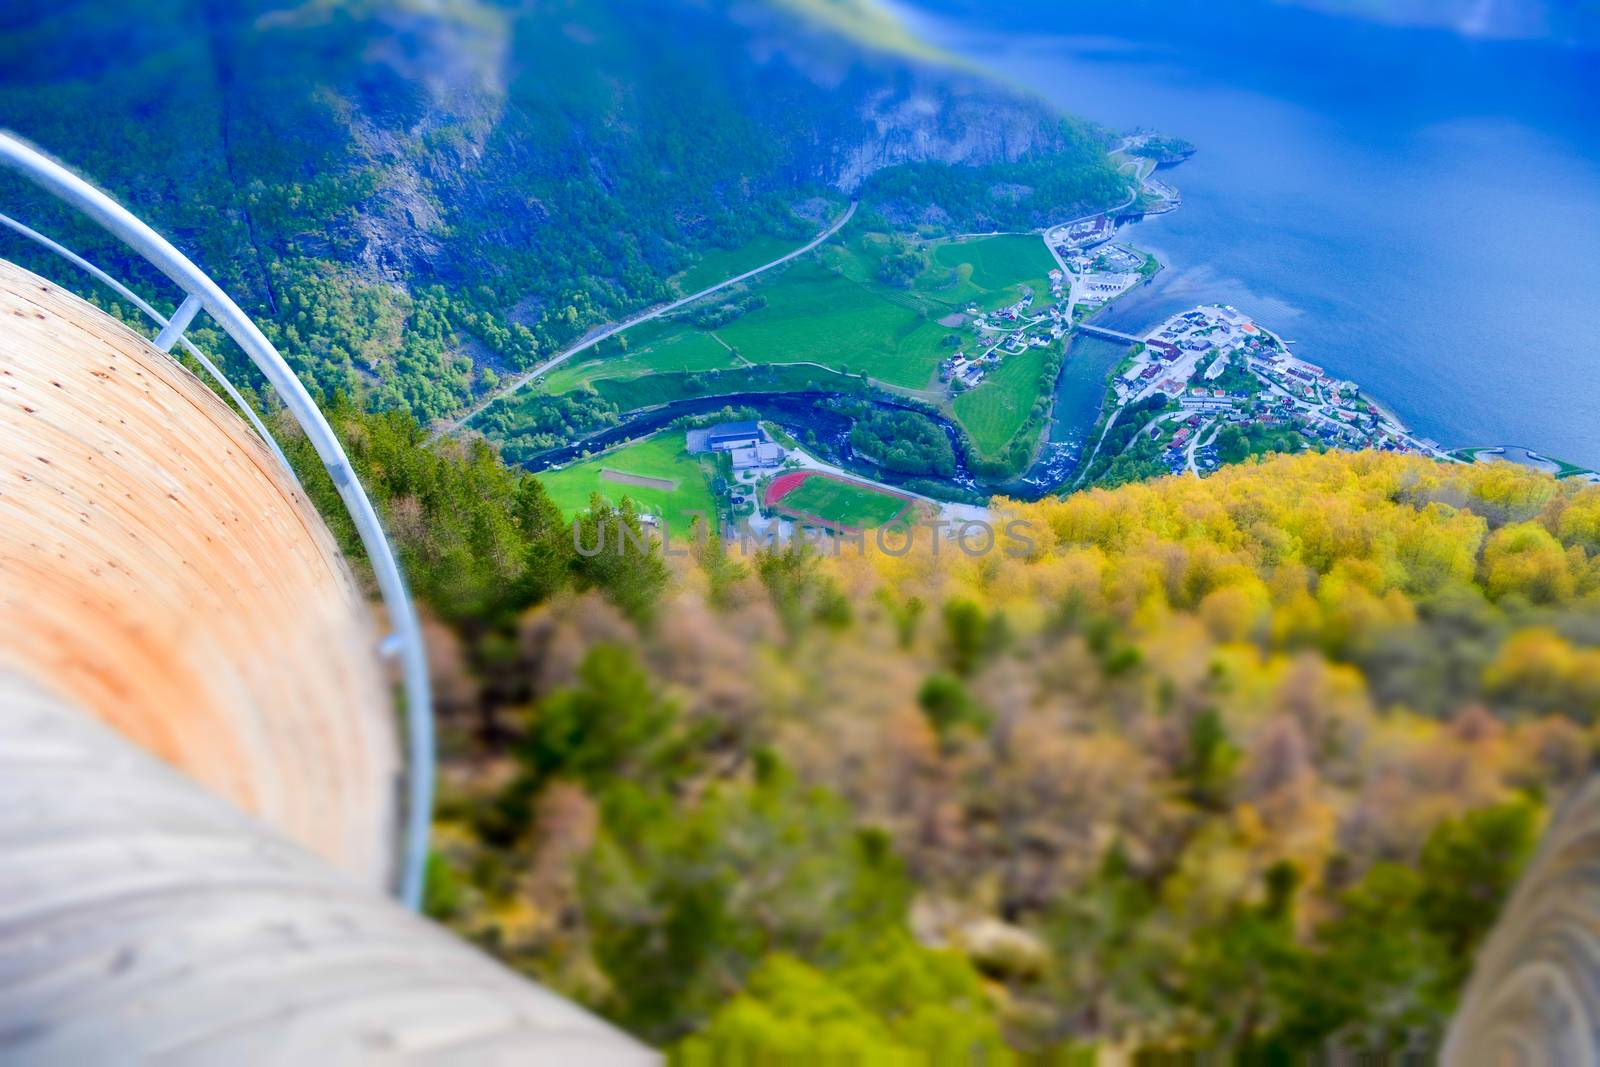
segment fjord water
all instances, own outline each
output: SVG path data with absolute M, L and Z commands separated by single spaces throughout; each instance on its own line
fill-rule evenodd
M 899 9 L 926 38 L 1036 91 L 1064 109 L 1117 130 L 1149 126 L 1196 142 L 1199 154 L 1163 175 L 1182 190 L 1182 210 L 1128 227 L 1122 237 L 1158 253 L 1167 267 L 1158 280 L 1118 305 L 1099 321 L 1128 331 L 1146 328 L 1176 310 L 1201 302 L 1231 302 L 1295 342 L 1296 353 L 1358 382 L 1420 433 L 1449 445 L 1514 444 L 1600 468 L 1600 54 L 1552 43 L 1473 40 L 1449 31 L 1398 27 L 1305 11 L 1268 0 L 1142 0 L 1100 5 L 921 0 L 917 9 Z

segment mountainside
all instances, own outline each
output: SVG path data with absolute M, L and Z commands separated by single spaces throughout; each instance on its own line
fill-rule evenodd
M 92 0 L 52 5 L 28 0 L 0 40 L 0 120 L 108 187 L 256 306 L 287 350 L 325 388 L 372 388 L 377 404 L 408 407 L 424 419 L 456 410 L 492 374 L 523 366 L 595 323 L 674 294 L 668 279 L 705 251 L 769 233 L 799 243 L 855 194 L 873 204 L 875 176 L 916 165 L 917 181 L 892 183 L 882 199 L 898 219 L 941 226 L 991 226 L 1119 200 L 1125 185 L 1105 163 L 1101 135 L 1022 95 L 893 37 L 851 4 L 586 0 L 505 7 L 465 0 L 430 5 L 312 0 L 295 6 L 164 0 L 134 8 Z M 117 255 L 25 198 L 19 213 L 115 262 Z
M 422 611 L 436 694 L 441 780 L 425 905 L 465 938 L 687 1063 L 1074 1062 L 1091 1056 L 1241 1060 L 1429 1058 L 1482 943 L 1549 818 L 1600 757 L 1600 488 L 1499 462 L 1448 464 L 1388 452 L 1303 454 L 1021 504 L 991 500 L 988 542 L 845 535 L 816 548 L 652 541 L 636 500 L 677 486 L 678 440 L 663 442 L 649 467 L 584 471 L 605 457 L 565 465 L 566 484 L 508 467 L 483 437 L 429 439 L 425 424 L 606 319 L 679 293 L 685 267 L 725 266 L 751 238 L 797 245 L 857 196 L 866 226 L 831 247 L 773 347 L 837 345 L 856 363 L 876 338 L 815 327 L 853 277 L 928 282 L 997 308 L 1044 290 L 1054 257 L 1032 237 L 983 238 L 949 262 L 892 231 L 1015 228 L 1126 198 L 1101 135 L 934 53 L 862 0 L 562 0 L 506 6 L 468 0 L 311 0 L 297 5 L 21 0 L 0 37 L 0 118 L 106 184 L 234 288 L 327 398 L 326 411 L 390 532 Z M 861 419 L 860 446 L 888 463 L 931 459 L 944 431 L 906 408 Z M 331 483 L 283 412 L 267 410 L 285 450 L 358 572 L 360 550 Z M 6 179 L 2 207 L 123 271 L 123 257 Z M 885 298 L 888 340 L 922 332 L 936 365 L 955 329 Z M 1053 374 L 1041 355 L 1004 384 L 1009 414 L 1031 419 Z M 615 385 L 654 403 L 676 372 L 653 365 Z M 754 291 L 704 315 L 759 315 Z M 575 388 L 540 400 L 577 408 L 603 393 Z M 5 237 L 0 254 L 64 271 Z M 707 336 L 719 368 L 748 356 Z M 605 483 L 584 509 L 557 498 Z
M 601 507 L 573 535 L 535 479 L 497 469 L 485 449 L 426 454 L 402 419 L 341 416 L 364 480 L 384 498 L 419 593 L 445 621 L 430 629 L 447 756 L 430 907 L 466 935 L 657 1044 L 682 1043 L 683 1062 L 759 1062 L 813 1056 L 1007 1062 L 1008 1050 L 1200 1051 L 1236 1058 L 1434 1049 L 1480 942 L 1551 811 L 1593 766 L 1600 701 L 1600 491 L 1507 465 L 1448 466 L 1396 455 L 1315 454 L 1000 509 L 1009 534 L 977 556 L 921 539 L 909 552 L 751 553 L 713 543 L 675 560 L 614 547 L 633 513 Z M 586 555 L 605 527 L 611 549 Z

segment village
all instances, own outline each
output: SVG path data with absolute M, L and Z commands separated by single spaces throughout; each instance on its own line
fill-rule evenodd
M 1009 355 L 1019 354 L 1031 347 L 1045 347 L 1062 337 L 1071 326 L 1061 303 L 1049 305 L 1036 314 L 1030 314 L 1035 301 L 1033 292 L 1025 292 L 1021 299 L 1001 309 L 985 313 L 975 305 L 967 307 L 968 325 L 974 333 L 973 354 L 964 349 L 958 350 L 940 365 L 940 380 L 956 391 L 963 391 L 980 385 L 991 368 Z M 1052 287 L 1056 288 L 1058 271 L 1052 270 Z M 1060 296 L 1058 287 L 1053 295 Z
M 1076 225 L 1089 227 L 1079 236 L 1060 237 L 1061 244 L 1049 246 L 1059 265 L 1048 272 L 1050 303 L 1035 299 L 1038 294 L 1025 290 L 1020 300 L 986 313 L 973 304 L 965 308 L 966 324 L 973 332 L 972 352 L 960 349 L 940 365 L 940 380 L 958 391 L 975 387 L 983 381 L 988 371 L 1007 356 L 1021 353 L 1032 347 L 1045 347 L 1062 338 L 1078 322 L 1152 276 L 1157 265 L 1155 258 L 1131 248 L 1107 243 L 1116 230 L 1103 215 Z
M 1416 436 L 1357 386 L 1290 352 L 1292 344 L 1229 304 L 1207 304 L 1181 311 L 1142 334 L 1129 334 L 1094 321 L 1094 314 L 1155 276 L 1162 266 L 1156 256 L 1117 240 L 1120 217 L 1113 210 L 1047 228 L 1041 235 L 1055 265 L 1012 287 L 999 307 L 973 300 L 939 321 L 950 353 L 937 367 L 946 397 L 960 398 L 1030 351 L 1064 348 L 1077 333 L 1125 345 L 1126 357 L 1107 374 L 1101 415 L 1084 451 L 1056 476 L 1066 491 L 1104 478 L 1145 477 L 1164 472 L 1202 475 L 1251 455 L 1319 449 L 1399 451 L 1452 460 L 1436 443 Z M 841 467 L 803 446 L 778 424 L 748 418 L 686 428 L 680 457 L 644 456 L 640 449 L 676 450 L 672 443 L 638 446 L 625 464 L 620 455 L 598 459 L 573 480 L 572 499 L 586 501 L 602 482 L 622 484 L 647 508 L 640 517 L 645 526 L 687 528 L 686 485 L 698 513 L 720 515 L 725 537 L 774 535 L 784 542 L 801 530 L 854 532 L 917 515 L 940 515 L 950 521 L 984 521 L 990 513 L 981 505 L 934 499 Z M 1177 207 L 1177 191 L 1149 176 L 1153 166 L 1141 166 L 1142 209 Z M 991 380 L 988 390 L 1016 390 L 1023 377 L 1008 371 Z
M 1105 428 L 1129 410 L 1148 418 L 1139 435 L 1157 444 L 1169 470 L 1205 473 L 1231 457 L 1220 456 L 1215 442 L 1226 427 L 1240 427 L 1249 445 L 1263 440 L 1309 447 L 1398 451 L 1448 458 L 1436 443 L 1413 436 L 1396 418 L 1362 395 L 1358 384 L 1329 375 L 1323 368 L 1290 354 L 1287 342 L 1230 305 L 1205 305 L 1174 315 L 1147 334 L 1113 376 L 1110 387 L 1115 409 Z

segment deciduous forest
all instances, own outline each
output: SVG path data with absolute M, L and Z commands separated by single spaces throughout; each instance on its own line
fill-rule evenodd
M 467 937 L 691 1063 L 810 1054 L 968 1056 L 1107 1049 L 1265 1054 L 1433 1049 L 1481 940 L 1554 807 L 1592 763 L 1600 687 L 1594 604 L 1600 588 L 1600 492 L 1506 465 L 1451 467 L 1390 455 L 1307 454 L 1002 509 L 1018 535 L 977 556 L 917 543 L 910 552 L 739 551 L 709 538 L 683 559 L 629 552 L 585 558 L 533 479 L 505 471 L 483 447 L 420 451 L 414 423 L 349 410 L 343 424 L 368 483 L 377 485 L 430 620 L 448 755 L 428 907 Z M 598 524 L 636 523 L 627 504 L 583 519 L 580 543 L 593 546 Z

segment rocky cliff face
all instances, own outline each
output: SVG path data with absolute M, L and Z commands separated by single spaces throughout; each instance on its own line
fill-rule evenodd
M 834 26 L 815 22 L 769 2 L 732 7 L 728 19 L 747 36 L 744 50 L 755 73 L 775 81 L 792 80 L 815 89 L 812 111 L 833 121 L 828 143 L 815 145 L 810 176 L 849 193 L 878 170 L 902 164 L 928 162 L 973 166 L 1014 161 L 1026 155 L 1062 151 L 1061 117 L 1040 99 L 1008 88 L 953 59 L 929 54 L 907 54 L 865 43 Z
M 345 261 L 373 280 L 464 270 L 454 237 L 490 225 L 496 238 L 516 242 L 572 206 L 571 181 L 623 202 L 647 190 L 678 200 L 675 240 L 745 199 L 790 186 L 819 185 L 851 193 L 879 169 L 911 162 L 981 165 L 1063 150 L 1059 117 L 1043 104 L 930 54 L 910 55 L 863 41 L 780 0 L 592 0 L 514 10 L 474 0 L 420 6 L 382 3 L 233 3 L 163 0 L 135 13 L 100 0 L 78 0 L 27 14 L 0 76 L 0 120 L 28 132 L 114 187 L 130 180 L 111 129 L 157 98 L 186 145 L 185 168 L 197 151 L 226 179 L 230 204 L 258 240 L 278 252 Z M 90 87 L 107 114 L 84 146 L 40 109 L 39 88 L 57 89 L 69 75 Z M 142 64 L 71 67 L 88 31 L 108 47 L 125 32 L 153 46 Z M 164 183 L 178 192 L 191 182 L 160 149 L 137 160 L 147 170 L 175 169 Z
M 227 53 L 230 138 L 237 144 L 308 141 L 304 158 L 290 159 L 280 181 L 319 180 L 328 173 L 358 174 L 365 193 L 339 219 L 296 232 L 296 245 L 347 257 L 368 277 L 398 279 L 416 271 L 466 271 L 449 235 L 464 221 L 493 226 L 497 240 L 518 241 L 560 214 L 561 195 L 538 195 L 552 181 L 584 180 L 600 193 L 626 199 L 631 189 L 684 179 L 693 186 L 681 220 L 688 225 L 760 192 L 813 183 L 851 193 L 877 170 L 913 161 L 978 166 L 1063 149 L 1059 118 L 1040 102 L 938 60 L 883 51 L 772 3 L 699 4 L 688 0 L 591 0 L 559 10 L 512 12 L 464 0 L 425 12 L 381 5 L 216 15 L 210 47 Z M 313 77 L 288 86 L 282 60 L 317 56 Z
M 995 92 L 955 91 L 951 84 L 935 80 L 900 93 L 887 89 L 866 96 L 860 111 L 866 133 L 837 158 L 831 181 L 841 190 L 852 191 L 872 174 L 887 167 L 910 162 L 938 162 L 965 166 L 1014 161 L 1031 153 L 1059 151 L 1063 143 L 1050 116 L 1030 103 Z
M 1102 171 L 1099 181 L 1057 191 L 1053 204 L 1114 202 L 1100 143 L 1044 106 L 887 30 L 833 17 L 865 0 L 561 0 L 511 7 L 482 0 L 443 0 L 429 5 L 383 0 L 152 0 L 137 8 L 107 0 L 31 4 L 0 37 L 0 122 L 30 137 L 127 201 L 207 264 L 256 311 L 283 324 L 285 342 L 342 371 L 336 387 L 385 378 L 380 362 L 406 337 L 426 336 L 427 355 L 406 356 L 417 379 L 455 381 L 442 409 L 468 393 L 462 354 L 477 340 L 506 366 L 521 366 L 593 324 L 670 295 L 669 279 L 709 246 L 734 246 L 760 233 L 799 239 L 814 232 L 819 211 L 794 212 L 823 194 L 857 194 L 886 171 L 911 165 L 982 168 L 1043 160 Z M 989 188 L 1037 188 L 1040 178 L 983 174 L 959 211 L 926 196 L 934 181 L 907 182 L 888 217 L 924 220 L 988 218 Z M 50 208 L 0 180 L 0 199 L 31 219 L 50 218 Z M 116 264 L 118 252 L 67 223 L 57 231 Z M 414 301 L 426 297 L 436 310 L 419 317 Z

